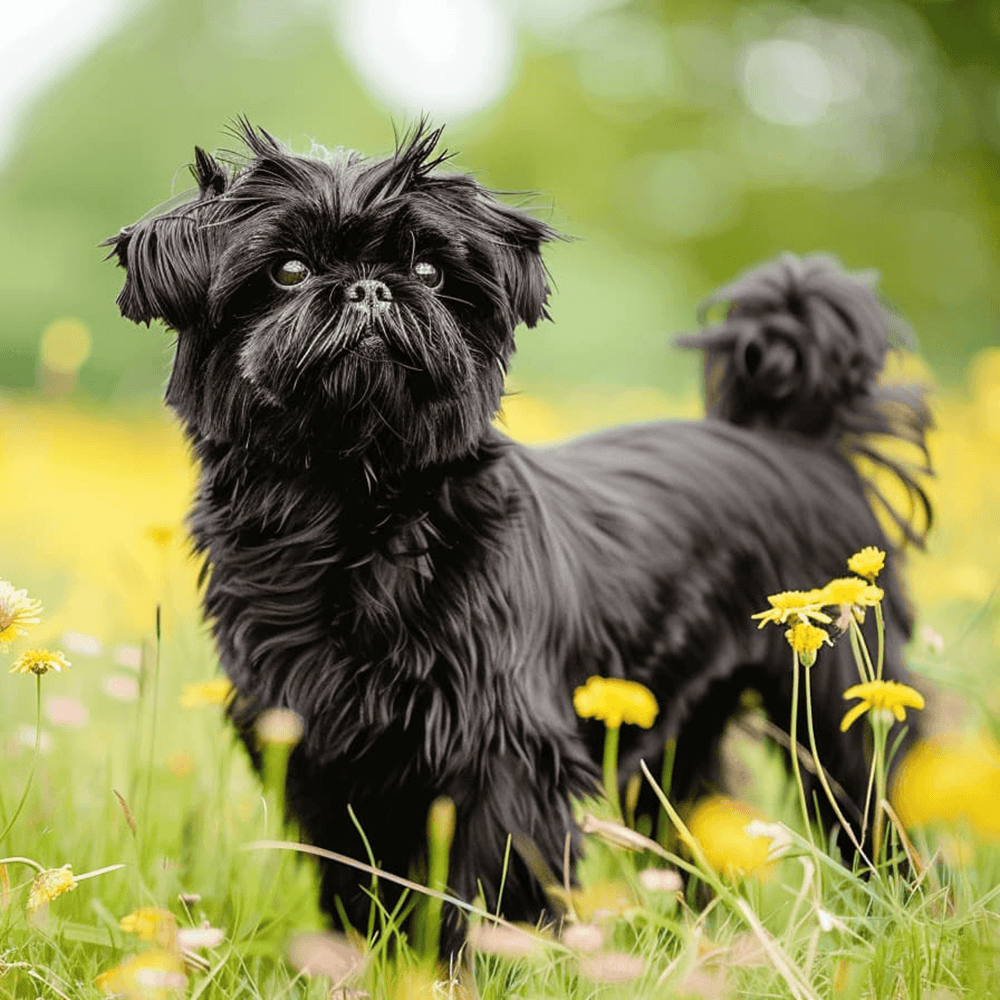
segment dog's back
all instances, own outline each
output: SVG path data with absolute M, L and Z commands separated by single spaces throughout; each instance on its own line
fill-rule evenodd
M 775 725 L 787 730 L 791 709 L 791 656 L 781 628 L 760 631 L 750 617 L 777 591 L 812 588 L 847 574 L 846 557 L 871 544 L 890 553 L 882 577 L 887 645 L 885 678 L 905 679 L 902 651 L 913 622 L 897 569 L 902 541 L 920 543 L 930 520 L 930 505 L 919 481 L 927 458 L 925 435 L 931 421 L 920 389 L 880 384 L 892 321 L 866 280 L 848 275 L 827 258 L 783 258 L 745 275 L 715 297 L 730 304 L 722 322 L 682 341 L 705 352 L 708 419 L 698 422 L 663 421 L 605 431 L 545 450 L 516 449 L 508 462 L 513 492 L 531 499 L 521 527 L 532 539 L 513 551 L 528 564 L 511 571 L 512 579 L 529 581 L 535 597 L 514 602 L 554 633 L 548 641 L 561 645 L 567 692 L 591 673 L 629 677 L 652 689 L 663 711 L 649 732 L 628 726 L 622 733 L 622 776 L 661 756 L 665 737 L 678 738 L 674 792 L 690 798 L 714 783 L 717 741 L 747 688 L 758 690 Z M 864 803 L 869 772 L 859 736 L 839 733 L 844 690 L 859 678 L 847 637 L 822 653 L 811 677 L 822 760 L 857 807 Z M 600 753 L 601 728 L 583 723 L 594 756 Z M 894 457 L 893 448 L 901 442 L 914 449 L 915 465 Z M 903 492 L 910 509 L 899 509 L 887 498 Z

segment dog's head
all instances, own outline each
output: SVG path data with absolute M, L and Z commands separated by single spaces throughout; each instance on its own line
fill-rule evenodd
M 386 159 L 370 159 L 343 150 L 312 158 L 291 153 L 265 132 L 243 122 L 241 134 L 250 155 L 226 166 L 198 148 L 192 169 L 199 193 L 180 207 L 136 222 L 107 242 L 128 276 L 117 301 L 124 316 L 139 323 L 161 318 L 177 332 L 177 349 L 166 398 L 197 439 L 242 442 L 293 462 L 320 453 L 423 466 L 469 453 L 499 408 L 507 362 L 514 350 L 513 329 L 521 321 L 532 327 L 543 316 L 549 289 L 539 247 L 557 233 L 528 213 L 504 204 L 469 175 L 436 173 L 446 155 L 435 152 L 441 131 L 419 127 Z

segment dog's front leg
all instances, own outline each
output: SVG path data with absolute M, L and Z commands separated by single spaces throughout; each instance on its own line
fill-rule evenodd
M 511 920 L 537 922 L 541 913 L 543 921 L 553 922 L 561 916 L 562 906 L 549 889 L 563 885 L 567 838 L 569 842 L 570 881 L 576 880 L 572 870 L 579 852 L 580 832 L 572 813 L 568 791 L 561 787 L 549 760 L 531 764 L 522 758 L 508 755 L 492 759 L 480 775 L 455 782 L 450 792 L 456 803 L 456 832 L 451 854 L 449 886 L 458 897 L 471 901 L 480 896 L 487 910 Z M 465 931 L 454 911 L 445 922 L 443 950 L 461 940 Z

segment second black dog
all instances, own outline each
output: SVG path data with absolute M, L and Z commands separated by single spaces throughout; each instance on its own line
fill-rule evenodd
M 923 445 L 928 416 L 918 394 L 877 384 L 889 343 L 890 318 L 869 286 L 823 258 L 784 258 L 748 274 L 718 295 L 729 307 L 721 324 L 687 340 L 706 351 L 709 417 L 701 422 L 656 422 L 606 431 L 551 448 L 524 448 L 494 429 L 516 325 L 544 318 L 548 287 L 539 247 L 556 234 L 540 220 L 502 203 L 469 176 L 438 171 L 437 133 L 420 130 L 384 160 L 340 152 L 322 158 L 293 155 L 264 132 L 244 127 L 249 156 L 229 168 L 197 149 L 198 194 L 186 205 L 130 225 L 110 242 L 128 277 L 118 303 L 132 321 L 164 320 L 178 335 L 166 400 L 183 422 L 201 467 L 191 528 L 206 561 L 205 607 L 225 670 L 238 691 L 233 714 L 245 734 L 255 714 L 273 705 L 294 708 L 306 725 L 288 773 L 288 802 L 313 843 L 363 859 L 362 841 L 346 810 L 352 805 L 383 868 L 404 876 L 422 864 L 428 806 L 437 795 L 450 795 L 458 809 L 449 885 L 467 901 L 481 888 L 495 909 L 508 834 L 526 839 L 552 871 L 561 872 L 566 832 L 578 837 L 570 802 L 596 788 L 603 729 L 574 715 L 572 693 L 590 674 L 632 678 L 652 690 L 662 708 L 653 729 L 624 728 L 620 772 L 627 776 L 644 758 L 656 772 L 666 738 L 677 739 L 674 793 L 689 798 L 715 778 L 715 746 L 744 689 L 755 688 L 776 725 L 788 726 L 792 677 L 782 628 L 756 629 L 751 617 L 771 594 L 845 575 L 845 558 L 867 544 L 886 548 L 887 678 L 905 679 L 900 650 L 912 627 L 891 545 L 872 510 L 880 496 L 853 461 L 863 455 L 894 471 L 927 517 L 926 500 L 910 470 L 879 455 L 879 435 Z M 858 733 L 839 734 L 843 690 L 857 677 L 843 641 L 823 654 L 812 675 L 821 759 L 855 804 L 865 799 L 867 765 Z M 509 918 L 535 920 L 550 904 L 531 867 L 514 857 L 500 907 Z M 345 867 L 325 866 L 321 902 L 333 914 L 335 896 L 356 926 L 366 922 L 368 879 Z M 912 539 L 922 530 L 907 514 L 897 520 Z M 446 948 L 462 940 L 454 920 Z

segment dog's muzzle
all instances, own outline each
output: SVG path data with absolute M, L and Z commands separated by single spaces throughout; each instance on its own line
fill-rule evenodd
M 392 293 L 385 283 L 376 279 L 362 279 L 349 284 L 344 293 L 347 307 L 364 317 L 365 331 L 357 346 L 361 353 L 372 358 L 382 358 L 386 356 L 386 344 L 376 320 L 388 313 L 392 304 Z

